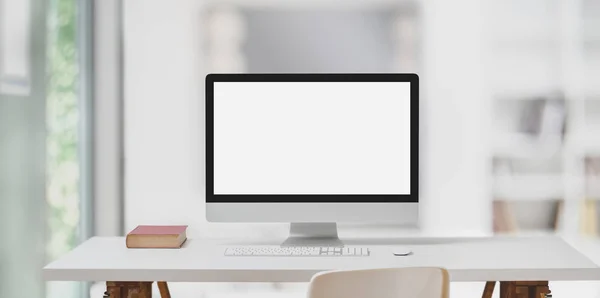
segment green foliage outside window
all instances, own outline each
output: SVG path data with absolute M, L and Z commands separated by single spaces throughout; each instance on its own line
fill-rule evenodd
M 78 82 L 78 73 L 76 31 L 76 21 L 77 5 L 76 0 L 53 0 L 49 2 L 50 8 L 48 18 L 48 38 L 47 61 L 48 65 L 47 98 L 47 127 L 48 131 L 47 146 L 48 150 L 47 163 L 47 200 L 49 208 L 48 221 L 49 233 L 47 248 L 48 259 L 52 260 L 73 248 L 78 243 L 79 205 L 79 182 L 78 141 L 78 127 L 79 115 L 77 98 Z

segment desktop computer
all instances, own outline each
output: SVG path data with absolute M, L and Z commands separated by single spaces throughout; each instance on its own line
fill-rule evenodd
M 247 223 L 290 222 L 290 237 L 282 243 L 282 247 L 310 247 L 305 250 L 315 254 L 344 252 L 343 245 L 338 236 L 336 223 L 391 223 L 416 225 L 418 220 L 419 166 L 419 82 L 417 74 L 209 74 L 206 78 L 206 217 L 209 222 L 241 222 Z

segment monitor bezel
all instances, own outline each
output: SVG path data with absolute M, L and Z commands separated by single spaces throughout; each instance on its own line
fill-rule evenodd
M 418 74 L 408 73 L 396 73 L 366 74 L 361 74 L 207 74 L 205 84 L 205 151 L 206 163 L 205 177 L 206 185 L 206 203 L 212 203 L 418 203 L 419 199 L 419 80 Z M 214 194 L 214 82 L 410 82 L 410 92 L 411 125 L 410 134 L 410 158 L 411 162 L 410 171 L 411 179 L 410 194 L 302 194 Z

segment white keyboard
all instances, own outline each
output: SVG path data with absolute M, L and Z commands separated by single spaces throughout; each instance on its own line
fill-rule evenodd
M 370 251 L 368 248 L 354 247 L 346 247 L 342 248 L 338 247 L 290 247 L 268 246 L 249 246 L 247 247 L 231 247 L 225 249 L 225 256 L 260 256 L 275 257 L 275 256 L 290 257 L 342 257 L 346 256 L 351 257 L 366 257 L 370 255 Z

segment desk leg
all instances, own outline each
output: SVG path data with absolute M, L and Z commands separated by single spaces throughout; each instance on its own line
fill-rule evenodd
M 113 298 L 152 298 L 152 282 L 106 282 L 107 290 L 104 297 Z
M 157 282 L 157 283 L 161 297 L 162 298 L 171 298 L 171 297 L 167 282 L 161 281 Z
M 487 282 L 486 282 L 482 298 L 492 298 L 492 297 L 496 283 L 495 281 L 489 281 Z
M 548 285 L 548 281 L 501 281 L 500 284 L 500 298 L 545 298 L 546 294 L 550 294 L 551 292 Z M 486 288 L 487 290 L 487 283 Z

